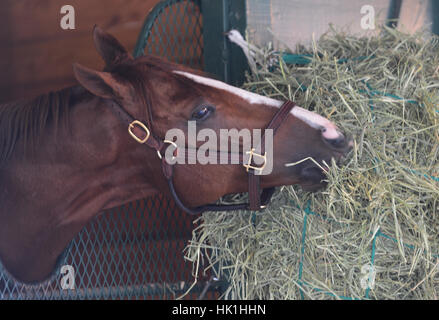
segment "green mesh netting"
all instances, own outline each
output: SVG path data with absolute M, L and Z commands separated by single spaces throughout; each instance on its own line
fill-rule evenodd
M 200 0 L 182 1 L 184 0 L 169 0 L 162 2 L 155 7 L 146 20 L 134 51 L 134 56 L 137 57 L 143 54 L 149 54 L 164 57 L 171 61 L 177 62 L 194 68 L 203 69 L 203 58 L 202 17 L 200 9 Z

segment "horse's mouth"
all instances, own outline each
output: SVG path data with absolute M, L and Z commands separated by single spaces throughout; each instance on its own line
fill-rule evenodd
M 327 182 L 324 177 L 319 183 L 307 183 L 299 184 L 301 188 L 305 191 L 310 192 L 314 192 L 319 191 L 327 187 L 328 182 Z
M 336 165 L 339 166 L 343 163 L 348 153 L 344 151 L 340 152 L 336 151 L 331 160 L 320 161 L 321 166 L 312 166 L 312 169 L 319 172 L 320 178 L 319 182 L 313 181 L 314 182 L 302 183 L 300 184 L 301 188 L 305 191 L 313 192 L 318 191 L 324 189 L 328 185 L 327 174 L 330 169 L 332 159 L 335 160 Z M 346 150 L 349 151 L 350 149 Z

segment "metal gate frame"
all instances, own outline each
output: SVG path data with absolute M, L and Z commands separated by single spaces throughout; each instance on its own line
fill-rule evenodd
M 169 16 L 162 17 L 166 10 L 184 2 L 190 2 L 199 8 L 203 19 L 202 30 L 203 52 L 203 61 L 201 68 L 206 72 L 216 76 L 221 80 L 233 85 L 239 86 L 245 81 L 245 71 L 249 70 L 247 60 L 241 49 L 228 41 L 225 33 L 233 29 L 239 30 L 244 35 L 246 27 L 246 0 L 165 0 L 156 5 L 149 14 L 144 23 L 134 50 L 134 58 L 143 55 L 149 39 L 153 36 L 153 29 L 162 22 L 169 23 Z M 165 55 L 172 60 L 174 52 L 169 52 Z M 184 50 L 182 48 L 178 48 L 174 47 L 170 49 Z M 148 52 L 150 55 L 154 51 L 149 49 Z

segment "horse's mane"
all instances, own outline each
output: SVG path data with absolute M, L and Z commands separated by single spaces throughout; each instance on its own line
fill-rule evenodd
M 49 124 L 53 125 L 56 131 L 62 121 L 68 124 L 68 110 L 73 98 L 73 92 L 79 89 L 72 87 L 41 95 L 35 98 L 29 99 L 23 99 L 18 101 L 0 105 L 0 166 L 6 162 L 11 156 L 19 139 L 23 141 L 25 148 L 29 147 L 33 148 L 39 141 L 42 132 Z

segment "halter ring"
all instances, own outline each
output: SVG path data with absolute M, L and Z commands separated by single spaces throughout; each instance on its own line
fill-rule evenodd
M 254 148 L 250 149 L 252 150 L 246 152 L 246 154 L 249 154 L 249 158 L 247 164 L 242 165 L 245 167 L 247 172 L 250 170 L 248 169 L 258 170 L 260 174 L 262 172 L 266 165 L 267 160 L 266 157 L 267 153 L 265 151 L 264 155 L 263 155 L 256 153 Z M 258 167 L 251 165 L 253 160 L 253 157 L 257 157 L 263 159 L 264 161 L 263 165 L 259 167 Z
M 150 136 L 150 132 L 148 128 L 141 122 L 137 120 L 135 120 L 129 124 L 128 129 L 129 134 L 139 143 L 142 144 L 146 143 Z M 140 139 L 140 138 L 136 136 L 132 130 L 134 129 L 135 125 L 137 125 L 142 128 L 145 132 L 146 133 L 146 137 L 144 139 Z
M 168 140 L 164 140 L 163 142 L 171 145 L 175 147 L 176 150 L 178 150 L 178 146 L 175 142 Z M 157 154 L 160 160 L 161 159 L 163 158 L 159 151 L 160 150 L 157 150 Z M 172 161 L 173 160 L 177 157 L 173 155 Z

